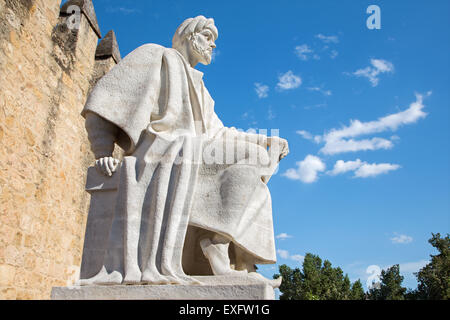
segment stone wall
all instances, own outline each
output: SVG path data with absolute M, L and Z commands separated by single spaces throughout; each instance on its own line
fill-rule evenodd
M 85 227 L 90 196 L 84 191 L 87 168 L 95 162 L 88 143 L 83 120 L 80 114 L 92 85 L 117 62 L 117 54 L 103 50 L 96 60 L 97 40 L 101 37 L 91 0 L 70 0 L 70 4 L 76 4 L 82 9 L 79 21 L 79 28 L 71 29 L 67 28 L 67 21 L 73 17 L 64 13 L 60 0 L 0 0 L 0 299 L 49 299 L 52 286 L 70 286 L 78 277 L 81 260 Z

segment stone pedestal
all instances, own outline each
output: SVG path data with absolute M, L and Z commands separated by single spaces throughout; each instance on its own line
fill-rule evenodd
M 210 277 L 200 276 L 195 278 L 202 282 L 202 285 L 150 285 L 128 286 L 123 285 L 117 286 L 94 286 L 54 287 L 51 296 L 52 300 L 274 300 L 275 297 L 273 287 L 260 280 L 247 277 L 233 276 L 218 276 Z

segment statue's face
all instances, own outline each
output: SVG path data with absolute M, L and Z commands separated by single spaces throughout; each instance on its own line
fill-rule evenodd
M 198 59 L 201 64 L 207 65 L 211 63 L 213 49 L 217 47 L 214 42 L 214 37 L 211 31 L 206 29 L 199 33 L 195 33 L 192 38 L 191 41 L 192 48 Z

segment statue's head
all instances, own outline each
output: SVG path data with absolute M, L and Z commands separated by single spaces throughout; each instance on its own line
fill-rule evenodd
M 201 15 L 194 18 L 186 19 L 177 29 L 173 38 L 172 47 L 177 50 L 190 60 L 193 59 L 195 64 L 199 62 L 205 65 L 210 64 L 212 59 L 212 51 L 216 46 L 215 41 L 218 37 L 218 31 L 212 18 L 208 19 Z

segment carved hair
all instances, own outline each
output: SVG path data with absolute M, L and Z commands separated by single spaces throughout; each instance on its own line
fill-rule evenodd
M 214 23 L 214 20 L 211 18 L 208 19 L 201 15 L 194 18 L 188 18 L 180 25 L 176 31 L 172 41 L 172 47 L 175 49 L 180 50 L 185 40 L 185 39 L 189 37 L 195 33 L 199 33 L 205 29 L 211 30 L 215 41 L 218 37 L 218 31 Z

